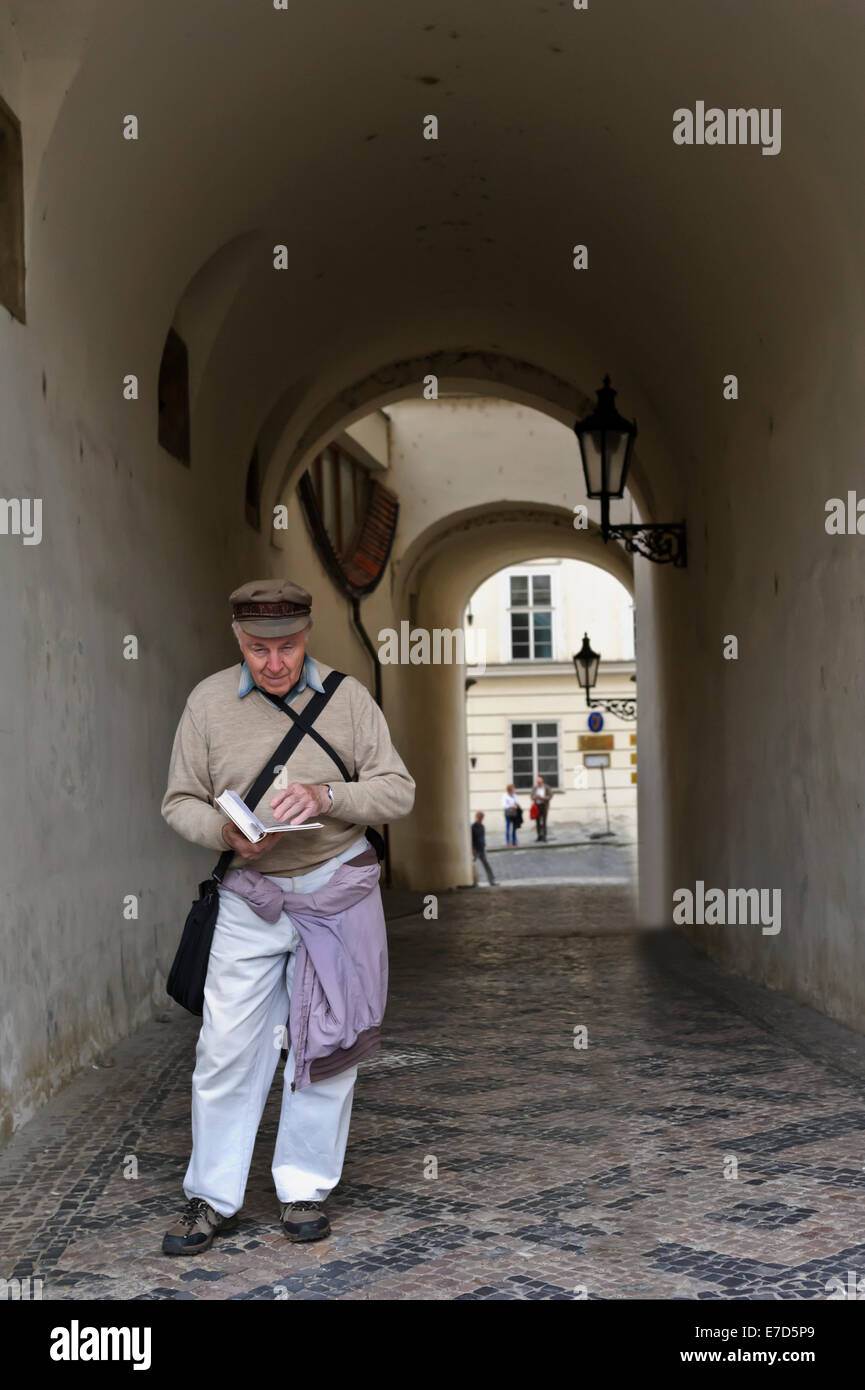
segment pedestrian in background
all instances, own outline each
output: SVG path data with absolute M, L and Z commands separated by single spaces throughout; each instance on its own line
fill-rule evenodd
M 547 840 L 547 819 L 549 806 L 553 793 L 539 774 L 532 792 L 532 801 L 537 810 L 535 821 L 538 841 Z
M 517 847 L 517 830 L 522 821 L 522 813 L 515 794 L 514 784 L 508 784 L 503 799 L 503 806 L 506 824 L 506 844 L 513 847 Z
M 496 882 L 486 855 L 486 845 L 484 821 L 484 813 L 480 811 L 475 814 L 471 829 L 473 860 L 480 860 L 486 871 L 490 885 L 494 886 Z

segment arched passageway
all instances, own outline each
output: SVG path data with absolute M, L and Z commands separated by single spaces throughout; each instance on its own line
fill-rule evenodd
M 489 507 L 449 516 L 423 534 L 405 558 L 398 581 L 414 624 L 429 631 L 461 628 L 468 598 L 481 582 L 510 562 L 552 553 L 590 561 L 618 577 L 630 590 L 633 571 L 621 551 L 606 548 L 596 531 L 575 531 L 572 514 L 560 509 L 514 505 Z M 467 796 L 468 780 L 465 729 L 465 667 L 441 664 L 429 667 L 409 666 L 400 669 L 394 707 L 405 712 L 400 718 L 400 737 L 408 749 L 423 791 L 416 814 L 420 816 L 418 837 L 395 826 L 395 846 L 411 887 L 447 887 L 471 882 L 470 856 L 466 828 L 469 821 Z M 431 868 L 437 877 L 430 884 Z
M 507 560 L 551 552 L 606 565 L 633 589 L 639 610 L 641 921 L 669 924 L 677 894 L 704 888 L 781 896 L 780 931 L 694 920 L 689 935 L 729 967 L 860 1032 L 865 1014 L 862 863 L 865 635 L 857 492 L 863 429 L 865 191 L 859 172 L 865 18 L 856 6 L 754 5 L 536 6 L 509 11 L 480 0 L 465 14 L 434 3 L 428 15 L 386 0 L 323 7 L 66 0 L 49 25 L 37 0 L 0 0 L 0 83 L 3 167 L 0 345 L 2 738 L 6 971 L 0 1061 L 0 1131 L 18 1128 L 79 1069 L 164 1007 L 164 978 L 203 854 L 177 844 L 158 817 L 170 739 L 187 693 L 206 673 L 235 660 L 224 596 L 251 575 L 307 575 L 318 596 L 317 641 L 369 685 L 373 670 L 344 595 L 334 593 L 299 512 L 297 480 L 326 442 L 385 409 L 401 515 L 385 574 L 361 607 L 368 633 L 406 622 L 454 629 L 472 586 Z M 453 667 L 385 671 L 383 697 L 398 742 L 426 790 L 412 822 L 393 827 L 394 882 L 433 890 L 465 883 L 463 696 Z M 618 519 L 687 522 L 688 569 L 630 561 L 617 546 L 572 526 L 582 487 L 571 426 L 607 371 L 640 428 L 629 493 Z M 777 147 L 674 139 L 675 115 L 689 99 L 782 116 Z M 492 398 L 525 451 L 468 468 L 457 437 L 489 445 Z M 432 417 L 449 444 L 421 460 Z

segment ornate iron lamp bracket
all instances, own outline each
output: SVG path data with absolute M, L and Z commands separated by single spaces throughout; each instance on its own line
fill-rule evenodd
M 598 708 L 625 720 L 637 720 L 637 703 L 636 698 L 625 698 L 603 697 L 598 699 L 591 699 L 587 702 L 590 709 Z
M 684 523 L 661 523 L 608 525 L 604 537 L 623 541 L 627 552 L 635 552 L 656 563 L 670 562 L 676 567 L 687 567 L 686 527 Z

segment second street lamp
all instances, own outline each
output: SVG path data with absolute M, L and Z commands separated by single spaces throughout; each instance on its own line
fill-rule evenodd
M 585 690 L 587 707 L 602 709 L 622 719 L 635 720 L 637 716 L 637 702 L 635 697 L 603 697 L 599 699 L 590 699 L 590 692 L 596 685 L 600 659 L 600 655 L 591 648 L 588 634 L 584 634 L 583 643 L 580 652 L 573 656 L 573 660 L 578 684 Z

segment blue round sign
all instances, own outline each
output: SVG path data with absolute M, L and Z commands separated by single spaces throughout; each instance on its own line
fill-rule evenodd
M 598 732 L 603 729 L 604 721 L 603 714 L 599 711 L 592 711 L 588 717 L 588 727 L 593 732 Z

